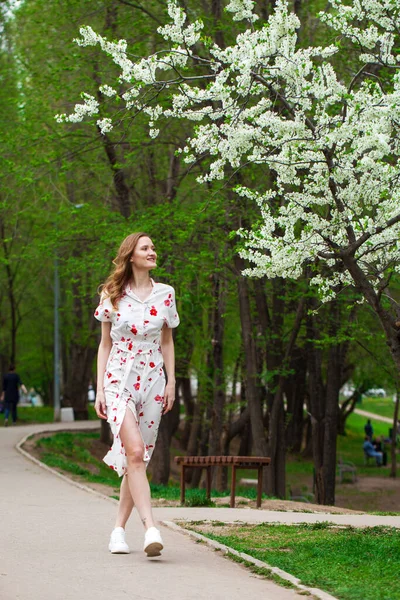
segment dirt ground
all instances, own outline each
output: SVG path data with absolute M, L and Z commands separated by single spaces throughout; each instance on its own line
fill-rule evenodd
M 400 512 L 400 478 L 394 479 L 388 477 L 388 472 L 382 472 L 382 476 L 378 477 L 359 476 L 357 483 L 338 483 L 336 490 L 336 506 L 322 506 L 310 503 L 284 500 L 263 500 L 262 508 L 266 510 L 329 513 L 345 514 L 376 511 L 385 512 Z M 74 480 L 84 484 L 107 496 L 116 496 L 119 491 L 119 482 L 114 489 L 106 485 L 88 482 L 81 477 L 56 469 Z M 47 434 L 38 434 L 28 439 L 24 445 L 24 449 L 35 457 L 41 460 L 41 450 L 35 446 L 35 441 Z M 94 456 L 101 460 L 105 453 L 105 445 L 94 439 L 90 450 Z M 241 496 L 236 496 L 236 506 L 244 509 L 256 507 L 256 502 Z M 160 498 L 153 500 L 153 506 L 179 506 L 179 501 Z M 230 497 L 213 498 L 217 506 L 229 506 Z M 179 473 L 176 464 L 172 461 L 171 468 L 171 477 L 179 482 Z M 85 463 L 85 468 L 91 466 Z M 299 481 L 299 486 L 304 482 Z

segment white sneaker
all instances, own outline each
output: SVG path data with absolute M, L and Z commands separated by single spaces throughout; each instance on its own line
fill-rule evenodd
M 156 527 L 151 527 L 145 532 L 144 548 L 144 552 L 150 557 L 160 556 L 161 552 L 163 548 L 163 544 L 160 532 Z
M 112 553 L 122 554 L 126 554 L 130 553 L 130 549 L 125 540 L 125 530 L 121 527 L 116 527 L 112 532 L 110 538 L 109 547 L 109 551 Z

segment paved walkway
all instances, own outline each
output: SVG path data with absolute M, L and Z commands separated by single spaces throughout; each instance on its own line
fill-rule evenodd
M 372 420 L 380 421 L 383 422 L 388 423 L 392 425 L 393 423 L 393 419 L 373 413 L 359 409 L 355 409 L 354 412 L 355 413 L 359 415 L 363 416 Z
M 162 532 L 166 548 L 161 558 L 148 560 L 142 551 L 143 535 L 142 526 L 136 514 L 128 524 L 127 535 L 132 551 L 130 555 L 110 555 L 107 549 L 109 535 L 115 516 L 115 503 L 73 486 L 36 465 L 17 452 L 15 445 L 25 434 L 42 430 L 43 426 L 5 427 L 0 432 L 0 524 L 0 600 L 76 600 L 80 598 L 87 600 L 201 600 L 260 598 L 264 600 L 301 600 L 304 596 L 252 575 L 249 571 L 179 533 L 163 527 Z M 75 423 L 45 426 L 50 430 L 77 427 Z M 79 428 L 87 427 L 89 423 L 80 423 Z
M 136 512 L 128 524 L 127 535 L 132 551 L 130 555 L 110 555 L 107 549 L 108 539 L 115 515 L 115 501 L 84 490 L 34 464 L 15 449 L 15 445 L 27 434 L 45 430 L 94 428 L 99 425 L 95 422 L 12 427 L 0 430 L 0 479 L 1 483 L 0 504 L 0 600 L 76 600 L 83 597 L 87 600 L 215 600 L 227 597 L 231 600 L 261 597 L 265 600 L 300 600 L 304 596 L 252 575 L 249 571 L 179 533 L 163 527 L 162 532 L 166 548 L 161 558 L 148 560 L 142 551 L 143 533 L 142 526 Z M 400 517 L 381 517 L 370 515 L 336 515 L 282 512 L 247 509 L 178 508 L 155 508 L 156 518 L 161 521 L 217 519 L 221 521 L 272 522 L 304 522 L 327 521 L 358 526 L 388 525 L 400 527 Z

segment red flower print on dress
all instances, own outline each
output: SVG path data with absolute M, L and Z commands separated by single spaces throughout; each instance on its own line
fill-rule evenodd
M 125 342 L 125 340 L 126 342 L 125 337 L 122 336 L 121 338 L 121 342 Z
M 143 417 L 144 415 L 143 411 L 142 413 L 141 411 L 139 414 L 139 417 Z
M 137 330 L 135 326 L 136 325 L 132 325 L 131 329 L 130 329 L 133 334 L 136 335 L 137 335 Z
M 108 372 L 107 373 L 107 378 L 111 378 L 112 377 L 112 373 Z
M 157 316 L 157 314 L 158 314 L 156 309 L 155 306 L 152 306 L 150 310 L 150 314 L 153 316 Z
M 95 316 L 98 316 L 99 315 L 99 311 L 97 309 L 95 312 Z
M 169 305 L 170 307 L 171 301 L 169 299 L 165 299 L 167 300 L 164 300 L 164 305 L 168 307 Z
M 150 362 L 149 364 L 150 368 L 154 368 L 155 367 L 155 363 L 154 362 Z
M 138 374 L 137 379 L 137 381 L 140 381 L 141 378 Z
M 128 345 L 128 350 L 131 351 L 133 347 L 133 344 L 130 342 Z
M 148 320 L 145 320 L 144 323 L 145 324 L 147 325 L 149 322 Z
M 135 383 L 134 386 L 133 386 L 135 390 L 139 390 L 140 388 L 140 383 Z
M 155 401 L 158 402 L 162 402 L 163 400 L 163 396 L 159 395 L 156 395 L 154 398 Z

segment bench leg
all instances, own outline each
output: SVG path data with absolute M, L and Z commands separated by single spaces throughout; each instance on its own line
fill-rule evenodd
M 211 467 L 209 466 L 207 467 L 206 468 L 206 487 L 207 499 L 210 499 L 211 493 Z
M 185 466 L 181 465 L 181 494 L 180 499 L 181 505 L 184 505 L 185 501 Z
M 235 498 L 236 478 L 236 469 L 235 465 L 232 465 L 232 469 L 231 488 L 230 507 L 233 508 L 235 507 Z
M 258 474 L 257 495 L 257 508 L 261 508 L 262 497 L 263 477 L 263 467 L 261 466 L 262 467 L 258 467 Z

